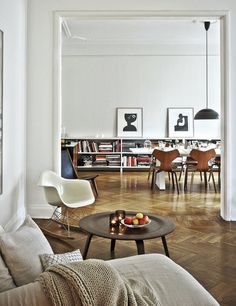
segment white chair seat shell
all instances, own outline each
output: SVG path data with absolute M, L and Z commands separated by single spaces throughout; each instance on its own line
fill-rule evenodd
M 49 204 L 55 206 L 61 206 L 61 207 L 65 206 L 71 208 L 77 208 L 89 205 L 95 202 L 95 198 L 93 193 L 89 182 L 85 180 L 79 179 L 66 179 L 62 178 L 53 171 L 48 170 L 43 172 L 40 178 L 38 185 L 44 187 L 46 197 Z

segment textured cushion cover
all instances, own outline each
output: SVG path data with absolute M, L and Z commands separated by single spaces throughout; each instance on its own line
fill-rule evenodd
M 70 262 L 83 261 L 83 259 L 80 250 L 77 250 L 75 251 L 62 254 L 43 254 L 39 255 L 43 267 L 43 271 L 44 270 L 50 266 L 56 264 L 66 263 Z
M 14 283 L 13 279 L 9 272 L 9 271 L 4 262 L 4 261 L 0 255 L 0 292 L 2 292 L 16 287 Z
M 30 216 L 27 216 L 24 223 L 17 231 L 13 232 L 5 232 L 0 235 L 0 249 L 5 262 L 8 267 L 13 278 L 17 286 L 29 283 L 35 280 L 39 276 L 42 271 L 42 268 L 39 256 L 39 254 L 46 253 L 53 253 L 50 245 L 45 237 L 35 222 L 31 218 Z

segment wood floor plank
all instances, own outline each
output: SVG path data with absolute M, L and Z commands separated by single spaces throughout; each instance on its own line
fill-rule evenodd
M 115 172 L 101 172 L 97 180 L 99 194 L 95 203 L 85 210 L 85 214 L 121 209 L 147 212 L 169 217 L 176 223 L 176 230 L 166 237 L 171 258 L 192 274 L 206 289 L 210 291 L 222 306 L 236 306 L 236 222 L 225 222 L 220 216 L 220 193 L 215 193 L 212 184 L 206 192 L 199 178 L 195 177 L 192 191 L 183 192 L 183 183 L 180 184 L 180 196 L 170 185 L 166 176 L 167 190 L 161 192 L 156 188 L 152 190 L 147 179 L 147 172 L 126 172 L 122 174 Z M 56 252 L 63 252 L 67 250 L 79 248 L 83 249 L 85 243 L 86 235 L 78 230 L 75 234 L 75 240 L 65 240 L 66 244 L 55 238 L 47 236 Z M 99 237 L 93 237 L 87 258 L 100 258 L 105 260 L 110 258 L 110 241 Z M 124 241 L 117 241 L 115 254 L 116 258 L 136 255 L 136 247 L 135 243 Z M 164 253 L 161 239 L 153 239 L 145 242 L 145 253 Z M 78 226 L 78 221 L 80 214 L 80 209 L 72 211 L 77 215 L 74 226 Z M 62 230 L 59 226 L 54 224 L 50 230 L 56 232 Z M 44 226 L 44 220 L 36 220 L 40 225 Z

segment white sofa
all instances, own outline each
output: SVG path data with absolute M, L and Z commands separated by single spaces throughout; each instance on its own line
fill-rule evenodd
M 48 253 L 52 253 L 51 249 L 46 240 L 35 223 L 28 217 L 26 223 L 15 233 L 6 233 L 0 234 L 0 248 L 2 257 L 6 264 L 5 268 L 0 264 L 0 301 L 0 305 L 9 306 L 48 306 L 53 304 L 46 295 L 38 279 L 37 279 L 42 270 L 41 262 L 38 255 L 32 254 L 36 252 Z M 146 254 L 108 261 L 112 267 L 116 269 L 121 276 L 129 280 L 131 284 L 134 282 L 143 286 L 148 286 L 158 297 L 159 305 L 168 306 L 215 306 L 219 305 L 215 299 L 185 270 L 164 255 L 156 254 Z M 100 306 L 108 305 L 115 306 L 111 301 L 104 302 L 104 305 L 93 305 Z M 18 252 L 26 253 L 21 259 L 18 259 Z M 29 237 L 37 232 L 40 238 Z M 12 255 L 8 259 L 8 247 Z M 20 239 L 19 243 L 20 247 L 16 244 L 17 239 Z M 4 286 L 8 286 L 8 290 L 4 291 Z M 7 268 L 9 268 L 10 273 L 6 276 L 8 272 Z M 32 266 L 29 270 L 27 265 Z M 24 242 L 24 234 L 26 237 Z M 10 279 L 12 275 L 14 279 Z

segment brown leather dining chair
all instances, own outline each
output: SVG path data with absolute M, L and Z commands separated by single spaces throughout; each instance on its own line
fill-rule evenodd
M 208 181 L 210 181 L 211 177 L 214 174 L 212 173 L 217 173 L 218 177 L 218 187 L 220 192 L 221 186 L 221 156 L 216 156 L 213 162 L 212 166 L 212 170 L 209 176 Z
M 90 181 L 92 187 L 96 196 L 98 196 L 98 192 L 97 185 L 95 179 L 99 176 L 97 175 L 83 176 L 79 176 L 77 171 L 75 168 L 73 163 L 69 152 L 67 148 L 62 148 L 61 151 L 61 175 L 63 178 L 70 179 L 82 179 Z
M 208 183 L 207 177 L 207 173 L 210 173 L 209 177 L 212 178 L 214 188 L 215 192 L 217 192 L 215 182 L 212 165 L 210 165 L 210 161 L 216 156 L 216 153 L 214 149 L 209 149 L 211 150 L 204 151 L 197 149 L 192 149 L 190 153 L 191 160 L 196 161 L 195 165 L 194 163 L 187 164 L 187 165 L 185 172 L 185 176 L 184 187 L 185 191 L 187 188 L 187 184 L 188 176 L 189 172 L 192 172 L 191 185 L 192 188 L 194 175 L 195 172 L 199 172 L 201 176 L 202 172 L 204 176 L 204 181 L 205 189 L 207 189 L 207 181 Z
M 155 185 L 156 177 L 157 173 L 164 171 L 171 175 L 173 188 L 175 188 L 175 183 L 177 189 L 178 195 L 179 193 L 179 186 L 177 177 L 176 173 L 180 171 L 180 170 L 173 162 L 176 158 L 180 156 L 180 152 L 176 149 L 169 151 L 164 151 L 156 149 L 152 153 L 154 160 L 158 160 L 161 164 L 158 166 L 152 166 L 152 187 L 153 189 Z

